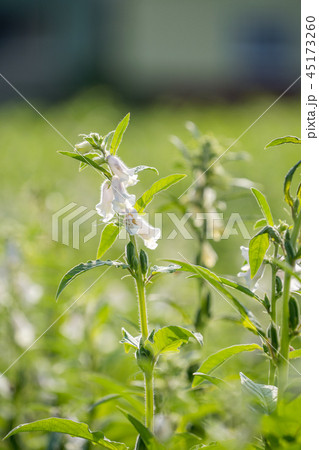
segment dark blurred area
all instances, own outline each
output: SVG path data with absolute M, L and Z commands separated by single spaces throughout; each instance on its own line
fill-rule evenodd
M 295 0 L 270 1 L 162 0 L 77 0 L 46 2 L 39 0 L 2 0 L 0 6 L 0 47 L 1 73 L 27 97 L 36 97 L 54 101 L 73 94 L 89 85 L 107 85 L 127 98 L 135 100 L 148 100 L 157 97 L 175 96 L 206 99 L 230 98 L 267 91 L 281 92 L 300 75 L 299 53 L 300 49 L 300 2 Z M 12 99 L 12 91 L 1 82 L 0 100 Z

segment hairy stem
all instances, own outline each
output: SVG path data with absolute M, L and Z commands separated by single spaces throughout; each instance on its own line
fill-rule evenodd
M 142 337 L 142 343 L 147 339 L 149 333 L 148 328 L 147 305 L 146 301 L 145 286 L 145 281 L 142 273 L 138 251 L 137 243 L 135 236 L 130 236 L 131 241 L 133 244 L 135 249 L 135 253 L 138 261 L 138 267 L 136 271 L 136 276 L 135 280 L 136 284 L 138 297 L 139 315 L 140 326 Z M 154 412 L 154 383 L 153 368 L 148 368 L 150 369 L 144 372 L 145 388 L 145 422 L 147 427 L 153 432 Z

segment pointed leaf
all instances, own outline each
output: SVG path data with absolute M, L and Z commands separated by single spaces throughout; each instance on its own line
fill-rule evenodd
M 177 271 L 177 270 L 181 268 L 181 266 L 174 264 L 170 264 L 167 266 L 160 266 L 154 265 L 151 269 L 151 274 L 153 275 L 161 273 L 173 273 Z
M 188 342 L 190 338 L 194 338 L 201 346 L 203 342 L 202 337 L 200 333 L 193 332 L 185 328 L 177 326 L 168 326 L 160 329 L 150 336 L 146 342 L 145 341 L 144 347 L 150 350 L 156 359 L 162 353 L 174 352 L 178 352 L 181 345 Z
M 265 234 L 259 234 L 252 238 L 249 244 L 249 262 L 251 273 L 251 280 L 255 276 L 264 259 L 267 250 L 269 246 L 269 239 L 268 234 L 264 233 Z
M 98 164 L 90 158 L 87 157 L 78 153 L 66 151 L 59 151 L 60 154 L 66 156 L 70 157 L 90 166 L 94 168 L 95 169 L 100 171 L 110 179 L 111 175 L 109 171 L 104 167 Z
M 119 227 L 112 223 L 108 223 L 104 228 L 101 234 L 99 245 L 97 253 L 97 259 L 100 259 L 108 249 L 112 246 L 116 239 L 119 233 Z
M 180 265 L 182 269 L 177 269 L 179 270 L 193 273 L 202 277 L 209 283 L 218 291 L 226 297 L 230 299 L 235 309 L 239 312 L 241 320 L 242 325 L 249 330 L 258 335 L 265 335 L 258 321 L 253 314 L 222 285 L 222 279 L 215 274 L 209 270 L 203 267 L 196 265 L 194 265 L 177 260 L 167 260 L 173 263 Z
M 276 386 L 259 384 L 255 383 L 242 373 L 240 373 L 241 383 L 244 391 L 248 394 L 253 398 L 254 402 L 263 413 L 267 414 L 271 414 L 276 408 L 277 403 L 278 389 Z
M 154 171 L 157 175 L 159 174 L 158 170 L 154 167 L 144 165 L 140 165 L 140 166 L 135 167 L 135 173 L 138 173 L 145 170 L 149 170 Z
M 135 207 L 138 212 L 143 212 L 145 208 L 153 199 L 155 195 L 164 190 L 165 190 L 185 177 L 187 175 L 181 174 L 172 174 L 157 181 L 152 185 L 150 189 L 145 192 L 136 202 Z
M 198 378 L 198 379 L 202 379 L 202 381 L 208 381 L 218 387 L 225 385 L 226 385 L 226 382 L 223 380 L 217 377 L 216 377 L 206 374 L 200 372 L 196 372 L 192 374 Z
M 129 448 L 125 444 L 111 441 L 106 438 L 101 431 L 92 432 L 86 423 L 81 423 L 66 419 L 56 418 L 49 418 L 21 425 L 19 425 L 7 434 L 6 438 L 7 438 L 21 432 L 36 431 L 41 431 L 62 433 L 85 439 L 95 444 L 97 444 L 105 448 L 112 450 L 124 450 Z
M 299 166 L 301 163 L 301 161 L 300 161 L 297 163 L 290 169 L 285 178 L 284 185 L 284 194 L 285 200 L 291 208 L 294 204 L 294 200 L 291 196 L 290 193 L 290 189 L 292 181 L 293 176 L 296 170 Z
M 285 144 L 301 144 L 301 139 L 297 137 L 293 136 L 287 136 L 283 137 L 277 138 L 268 143 L 265 147 L 265 149 L 275 146 Z
M 269 205 L 267 201 L 265 196 L 258 190 L 254 188 L 251 188 L 252 193 L 253 193 L 262 212 L 267 221 L 270 226 L 274 226 L 274 222 L 272 216 Z
M 130 113 L 128 113 L 117 126 L 112 139 L 110 149 L 110 153 L 114 155 L 115 155 L 117 150 L 121 143 L 124 134 L 129 123 L 130 117 Z
M 124 269 L 130 267 L 126 264 L 115 261 L 108 260 L 104 261 L 100 260 L 96 260 L 94 261 L 89 261 L 86 263 L 81 263 L 71 269 L 65 274 L 60 283 L 56 295 L 56 300 L 65 288 L 67 286 L 78 276 L 87 271 L 95 268 L 107 265 L 107 266 L 111 266 L 120 267 Z
M 258 220 L 257 220 L 255 224 L 254 225 L 254 229 L 261 227 L 263 227 L 267 225 L 267 220 L 263 218 Z
M 118 408 L 126 417 L 131 423 L 139 434 L 145 445 L 147 449 L 152 450 L 163 450 L 164 448 L 157 440 L 151 431 L 147 428 L 137 419 L 126 411 L 121 408 Z
M 241 345 L 236 345 L 228 347 L 217 352 L 209 356 L 201 365 L 198 369 L 195 375 L 192 386 L 194 387 L 198 385 L 203 381 L 202 377 L 198 377 L 196 374 L 198 371 L 202 374 L 209 374 L 215 370 L 228 359 L 237 354 L 247 351 L 262 350 L 260 346 L 256 344 L 239 344 Z
M 134 348 L 136 351 L 139 347 L 140 336 L 136 338 L 135 338 L 128 332 L 123 328 L 122 327 L 122 331 L 123 337 L 120 343 L 124 344 L 126 353 L 131 349 L 129 348 Z
M 256 294 L 246 287 L 234 281 L 230 280 L 227 279 L 223 277 L 219 277 L 222 284 L 228 287 L 230 287 L 239 291 L 255 299 L 260 303 L 263 304 L 263 300 Z

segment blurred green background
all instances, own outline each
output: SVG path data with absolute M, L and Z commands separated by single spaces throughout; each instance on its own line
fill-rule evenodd
M 7 1 L 2 6 L 7 25 L 17 16 L 25 26 L 17 37 L 7 26 L 2 28 L 1 52 L 5 76 L 35 105 L 46 121 L 3 81 L 1 86 L 0 131 L 1 222 L 0 301 L 0 372 L 6 372 L 0 379 L 0 437 L 18 424 L 55 415 L 87 421 L 93 430 L 102 429 L 110 439 L 134 443 L 135 433 L 115 407 L 118 403 L 141 417 L 143 413 L 142 379 L 137 370 L 133 354 L 126 355 L 119 344 L 122 326 L 136 334 L 137 313 L 134 285 L 118 269 L 92 271 L 80 278 L 55 303 L 55 292 L 62 275 L 75 264 L 95 258 L 98 236 L 83 244 L 83 236 L 90 231 L 90 222 L 82 225 L 80 250 L 52 241 L 52 214 L 72 202 L 93 210 L 99 199 L 100 177 L 88 169 L 80 173 L 75 162 L 59 155 L 56 150 L 71 150 L 64 138 L 73 144 L 79 141 L 78 134 L 95 131 L 106 135 L 129 110 L 131 122 L 120 149 L 120 155 L 129 167 L 143 164 L 157 167 L 161 177 L 178 170 L 189 176 L 169 192 L 175 196 L 182 194 L 192 182 L 192 176 L 184 165 L 182 156 L 170 142 L 170 135 L 177 135 L 188 143 L 189 137 L 184 125 L 187 120 L 194 121 L 202 132 L 214 136 L 227 148 L 267 109 L 298 75 L 298 2 L 293 2 L 288 14 L 295 26 L 281 29 L 281 39 L 275 32 L 283 6 L 275 12 L 272 1 L 253 11 L 245 1 L 241 11 L 233 10 L 229 3 L 211 10 L 205 1 L 202 5 L 216 22 L 220 16 L 226 25 L 230 11 L 229 25 L 238 18 L 241 32 L 250 24 L 251 35 L 244 46 L 238 46 L 238 36 L 228 36 L 227 27 L 205 34 L 216 53 L 207 63 L 210 47 L 204 50 L 205 57 L 197 61 L 196 31 L 183 32 L 193 11 L 190 1 L 179 18 L 182 2 L 176 2 L 172 21 L 164 23 L 178 42 L 171 57 L 157 49 L 162 28 L 152 30 L 152 21 L 170 11 L 168 2 L 151 2 L 155 10 L 141 2 L 107 2 L 108 37 L 104 37 L 96 1 L 89 8 L 84 1 L 66 11 L 57 3 L 66 20 L 76 10 L 79 23 L 64 29 L 73 33 L 65 39 L 65 48 L 59 47 L 59 24 L 64 23 L 58 14 L 50 19 L 39 2 L 31 2 L 34 22 L 22 17 L 25 6 L 15 13 Z M 243 410 L 239 393 L 239 370 L 261 383 L 267 382 L 267 364 L 261 356 L 251 354 L 236 358 L 219 370 L 220 375 L 234 381 L 235 390 L 227 394 L 212 392 L 199 398 L 189 391 L 190 364 L 202 361 L 205 356 L 228 345 L 257 341 L 249 332 L 223 318 L 233 312 L 223 299 L 214 293 L 213 316 L 204 334 L 205 344 L 201 350 L 194 345 L 176 357 L 168 357 L 159 365 L 156 402 L 163 416 L 163 428 L 169 432 L 167 416 L 179 431 L 192 430 L 201 436 L 204 416 L 213 439 L 237 442 L 233 448 L 246 448 L 254 432 L 255 419 Z M 249 161 L 227 162 L 227 169 L 234 177 L 248 177 L 265 192 L 275 218 L 288 219 L 283 200 L 283 177 L 299 156 L 299 149 L 291 145 L 267 151 L 263 147 L 273 138 L 289 134 L 300 136 L 300 103 L 298 85 L 276 103 L 233 147 L 231 151 L 246 151 L 250 156 Z M 149 317 L 153 327 L 169 323 L 189 326 L 196 309 L 197 293 L 196 281 L 177 274 L 161 278 L 149 288 Z M 82 442 L 55 435 L 23 434 L 0 444 L 3 449 L 84 449 Z M 239 247 L 249 243 L 239 234 L 215 244 L 219 258 L 214 272 L 235 277 L 243 262 Z M 172 241 L 165 240 L 173 226 L 165 216 L 163 226 L 163 237 L 157 249 L 149 252 L 152 263 L 160 264 L 162 258 L 179 258 L 178 251 L 194 262 L 195 243 L 178 237 Z M 235 211 L 241 215 L 250 233 L 261 212 L 250 194 L 229 203 L 225 216 Z M 124 395 L 93 409 L 88 408 L 104 395 L 133 391 L 136 397 Z M 144 172 L 133 193 L 142 193 L 156 178 L 156 174 Z M 171 198 L 165 193 L 151 204 L 151 213 L 164 205 Z M 50 48 L 49 55 L 64 56 L 50 71 L 51 57 L 46 68 L 45 48 Z M 123 241 L 115 244 L 107 256 L 116 259 L 123 253 Z M 183 35 L 193 37 L 194 49 L 188 54 L 183 51 Z M 182 306 L 184 316 L 164 302 L 170 298 Z M 112 30 L 117 23 L 123 24 L 116 37 L 119 42 L 116 50 Z M 245 299 L 246 304 L 262 319 L 262 311 Z M 251 63 L 240 63 L 245 70 L 238 70 L 238 54 Z M 29 37 L 23 48 L 15 46 L 24 35 Z M 228 42 L 227 50 L 216 51 L 220 42 Z M 155 60 L 162 61 L 162 72 L 154 69 Z M 115 64 L 109 72 L 105 67 L 107 59 Z M 152 59 L 148 58 L 147 42 L 153 48 Z M 61 72 L 69 55 L 67 76 Z M 125 9 L 134 14 L 118 19 Z M 274 69 L 267 74 L 265 58 Z M 289 58 L 289 65 L 282 64 L 282 58 Z M 198 17 L 198 25 L 205 15 L 202 11 Z M 86 76 L 78 77 L 84 65 Z M 144 26 L 140 37 L 139 19 Z M 198 64 L 191 76 L 188 70 Z M 32 45 L 41 52 L 34 55 Z M 95 20 L 99 25 L 93 34 Z

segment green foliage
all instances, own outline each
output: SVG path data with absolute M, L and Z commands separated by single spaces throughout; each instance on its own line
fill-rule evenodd
M 84 164 L 91 166 L 92 168 L 101 172 L 108 178 L 112 177 L 111 176 L 110 172 L 104 167 L 96 163 L 91 157 L 82 155 L 75 152 L 63 151 L 59 151 L 60 154 L 77 160 Z
M 302 161 L 299 161 L 290 169 L 285 178 L 284 185 L 284 192 L 285 200 L 291 208 L 292 207 L 294 206 L 294 200 L 292 196 L 291 197 L 290 189 L 293 177 L 298 167 L 300 166 L 301 162 Z
M 101 234 L 100 239 L 99 245 L 97 253 L 97 259 L 100 259 L 113 244 L 118 236 L 119 232 L 119 227 L 112 223 L 108 223 L 104 228 Z
M 240 373 L 241 382 L 243 389 L 246 394 L 250 396 L 256 407 L 260 410 L 265 414 L 271 414 L 276 408 L 277 403 L 278 389 L 276 386 L 259 384 L 255 383 L 242 373 Z
M 297 137 L 293 136 L 287 136 L 283 137 L 277 138 L 268 143 L 265 147 L 265 149 L 275 146 L 281 145 L 284 144 L 301 144 L 301 139 Z
M 234 345 L 221 350 L 211 355 L 205 360 L 194 374 L 194 378 L 192 386 L 195 387 L 199 385 L 203 380 L 202 374 L 209 375 L 228 359 L 237 354 L 248 351 L 261 350 L 263 349 L 257 344 L 242 344 L 240 345 Z M 196 375 L 200 372 L 200 376 Z
M 62 292 L 75 278 L 84 273 L 92 269 L 104 266 L 109 266 L 120 267 L 125 269 L 129 267 L 125 264 L 117 261 L 105 260 L 107 261 L 98 260 L 93 261 L 89 261 L 86 263 L 81 263 L 77 265 L 71 269 L 65 274 L 60 282 L 56 295 L 56 300 Z
M 155 195 L 164 190 L 168 189 L 168 188 L 184 178 L 187 175 L 181 174 L 174 174 L 166 177 L 162 178 L 154 183 L 151 188 L 144 192 L 142 196 L 136 201 L 135 207 L 138 212 L 143 212 L 148 204 L 152 201 Z
M 253 193 L 262 212 L 264 216 L 267 221 L 268 225 L 273 226 L 274 226 L 274 222 L 272 216 L 271 211 L 265 196 L 259 191 L 255 188 L 251 188 L 252 193 Z
M 112 139 L 110 147 L 110 153 L 114 155 L 115 155 L 121 143 L 124 134 L 129 123 L 130 117 L 130 113 L 128 113 L 117 126 L 113 136 Z
M 251 273 L 251 278 L 254 278 L 263 262 L 266 252 L 269 246 L 269 238 L 267 233 L 258 234 L 251 239 L 249 245 L 249 262 Z
M 126 411 L 120 408 L 119 407 L 120 410 L 134 427 L 139 434 L 140 437 L 143 441 L 147 449 L 152 450 L 163 450 L 164 448 L 157 440 L 152 432 L 146 427 L 136 418 Z
M 87 424 L 83 423 L 75 422 L 71 420 L 58 418 L 49 418 L 25 424 L 19 425 L 10 432 L 5 438 L 8 438 L 20 432 L 37 431 L 41 431 L 61 433 L 68 434 L 72 436 L 82 438 L 100 446 L 112 450 L 124 450 L 129 448 L 125 444 L 111 441 L 104 436 L 101 431 L 93 432 L 89 429 Z

